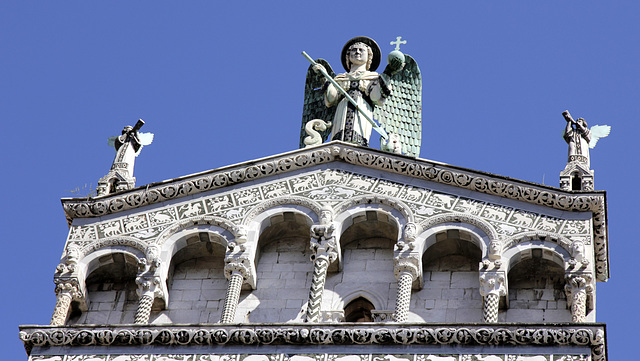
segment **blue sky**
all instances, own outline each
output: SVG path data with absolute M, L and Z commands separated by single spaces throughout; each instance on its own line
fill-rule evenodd
M 14 360 L 27 359 L 16 329 L 19 324 L 48 324 L 56 300 L 52 280 L 68 231 L 59 198 L 73 196 L 70 190 L 93 186 L 109 170 L 114 153 L 105 140 L 141 117 L 147 123 L 142 130 L 156 133 L 153 145 L 146 147 L 136 163 L 137 186 L 297 149 L 307 61 L 299 54 L 304 50 L 314 57 L 323 57 L 339 70 L 339 53 L 345 41 L 361 34 L 377 39 L 385 55 L 394 48 L 388 43 L 400 35 L 409 42 L 401 48 L 416 59 L 423 73 L 423 158 L 555 186 L 566 161 L 567 147 L 560 135 L 565 123 L 561 113 L 566 109 L 593 124 L 610 124 L 613 132 L 591 152 L 596 189 L 607 190 L 611 280 L 597 285 L 597 320 L 607 323 L 610 360 L 630 359 L 637 353 L 633 327 L 640 321 L 637 305 L 640 293 L 633 279 L 640 251 L 634 226 L 637 222 L 639 197 L 635 184 L 640 177 L 638 140 L 640 129 L 640 3 L 631 1 L 549 1 L 525 2 L 495 1 L 353 2 L 170 2 L 166 1 L 60 2 L 4 1 L 0 3 L 0 121 L 2 135 L 2 237 L 6 273 L 0 332 L 3 357 Z

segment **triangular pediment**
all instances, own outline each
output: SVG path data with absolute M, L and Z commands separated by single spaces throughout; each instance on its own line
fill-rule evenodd
M 68 241 L 82 247 L 117 237 L 134 239 L 144 243 L 154 240 L 170 228 L 189 220 L 206 217 L 224 220 L 236 226 L 246 224 L 259 212 L 279 204 L 300 204 L 319 213 L 324 206 L 338 211 L 360 203 L 389 203 L 411 222 L 427 225 L 435 219 L 476 223 L 494 238 L 502 239 L 505 244 L 528 235 L 563 235 L 565 242 L 579 240 L 588 244 L 593 240 L 596 254 L 598 279 L 605 280 L 608 276 L 606 234 L 606 209 L 604 192 L 567 192 L 559 189 L 425 160 L 406 157 L 338 142 L 327 144 L 171 180 L 108 196 L 91 199 L 62 199 L 65 212 L 72 225 Z

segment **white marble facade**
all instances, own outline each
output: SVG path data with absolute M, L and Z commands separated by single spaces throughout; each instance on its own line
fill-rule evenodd
M 360 300 L 370 305 L 369 310 L 392 318 L 405 311 L 403 322 L 457 324 L 492 322 L 525 322 L 530 323 L 595 322 L 595 282 L 608 279 L 606 212 L 603 192 L 572 192 L 335 142 L 252 162 L 93 199 L 64 199 L 63 204 L 71 229 L 55 276 L 59 298 L 56 311 L 68 306 L 68 313 L 57 318 L 58 325 L 146 323 L 152 325 L 192 324 L 235 323 L 298 323 L 306 320 L 314 288 L 320 287 L 319 311 L 326 321 L 341 322 L 350 303 Z M 362 354 L 360 360 L 407 358 L 413 361 L 530 360 L 581 360 L 591 357 L 577 354 L 531 356 L 516 354 L 442 354 L 405 356 Z M 310 249 L 310 228 L 315 225 L 329 228 L 335 243 L 328 252 L 326 267 L 319 276 L 318 250 Z M 262 356 L 271 361 L 313 358 L 317 361 L 340 361 L 340 357 L 323 354 L 293 356 L 279 353 Z M 194 353 L 174 356 L 153 354 L 139 360 L 213 360 L 211 355 Z M 214 357 L 243 361 L 242 353 Z M 90 360 L 84 356 L 67 356 L 59 361 Z M 55 360 L 33 354 L 32 360 Z M 96 360 L 117 360 L 97 355 Z M 401 296 L 408 306 L 399 306 Z

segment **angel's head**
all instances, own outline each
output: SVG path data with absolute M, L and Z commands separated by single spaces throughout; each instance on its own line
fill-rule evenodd
M 369 46 L 362 42 L 356 42 L 350 46 L 347 52 L 346 57 L 346 62 L 348 65 L 349 69 L 351 69 L 352 64 L 359 65 L 366 64 L 366 69 L 369 70 L 370 69 L 373 57 L 373 51 Z
M 588 126 L 586 120 L 583 118 L 578 118 L 576 122 L 582 126 L 582 127 L 586 129 L 587 127 L 588 129 Z
M 344 46 L 341 53 L 342 65 L 347 72 L 350 72 L 354 64 L 362 65 L 369 71 L 375 71 L 380 64 L 381 56 L 380 48 L 374 40 L 370 38 L 361 36 L 350 39 Z
M 131 126 L 125 126 L 122 131 L 122 133 L 123 135 L 128 133 L 132 131 L 133 129 L 133 127 Z

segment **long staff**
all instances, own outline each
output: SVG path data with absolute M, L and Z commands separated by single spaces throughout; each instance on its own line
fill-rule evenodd
M 388 135 L 385 130 L 376 123 L 356 102 L 333 78 L 329 76 L 323 68 L 319 68 L 324 77 L 332 83 L 359 112 L 360 114 L 364 116 L 367 121 L 372 125 L 373 129 L 381 135 L 385 140 L 389 139 Z M 302 54 L 312 65 L 318 65 L 307 53 L 303 51 Z

